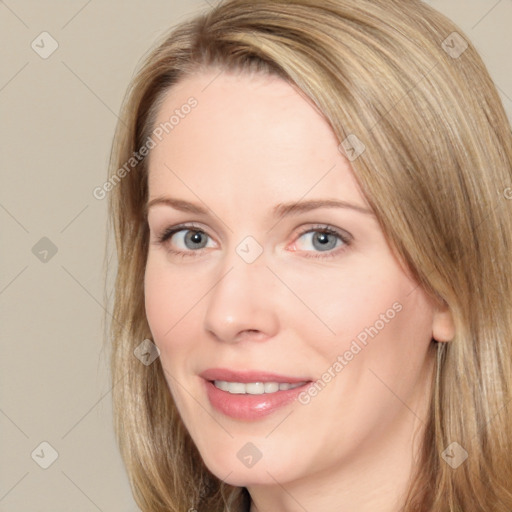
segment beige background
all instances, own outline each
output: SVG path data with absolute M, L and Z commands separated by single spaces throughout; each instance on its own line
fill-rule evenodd
M 1 330 L 0 393 L 0 512 L 129 512 L 138 510 L 131 497 L 127 479 L 112 435 L 110 389 L 102 333 L 103 295 L 102 272 L 107 202 L 93 198 L 92 190 L 105 181 L 107 162 L 117 113 L 127 85 L 140 58 L 163 31 L 192 14 L 208 8 L 207 0 L 109 1 L 103 0 L 51 1 L 9 0 L 0 3 L 2 54 L 0 82 L 0 111 L 2 122 L 2 187 L 0 193 L 0 218 L 2 233 L 0 285 Z M 454 20 L 476 45 L 488 66 L 512 120 L 512 33 L 512 0 L 431 0 L 427 2 Z M 45 59 L 31 48 L 32 41 L 40 53 L 52 48 L 48 36 L 37 37 L 46 30 L 58 44 L 57 50 Z M 59 456 L 46 470 L 39 466 L 52 461 L 53 448 Z

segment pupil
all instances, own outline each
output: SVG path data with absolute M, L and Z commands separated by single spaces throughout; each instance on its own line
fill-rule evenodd
M 336 244 L 336 238 L 329 233 L 320 232 L 315 235 L 313 239 L 314 244 L 316 248 L 322 250 L 326 250 L 334 248 Z M 330 241 L 329 237 L 333 237 Z M 316 241 L 319 245 L 317 247 Z
M 187 238 L 191 245 L 201 245 L 203 241 L 203 236 L 201 232 L 197 231 L 195 232 L 189 232 L 186 238 Z

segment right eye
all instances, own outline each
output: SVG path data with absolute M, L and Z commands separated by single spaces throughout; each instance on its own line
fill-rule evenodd
M 168 228 L 158 237 L 158 243 L 165 246 L 168 251 L 175 254 L 179 254 L 183 256 L 196 256 L 192 254 L 203 248 L 212 247 L 212 245 L 207 243 L 212 239 L 201 229 L 195 226 L 187 226 L 181 225 Z

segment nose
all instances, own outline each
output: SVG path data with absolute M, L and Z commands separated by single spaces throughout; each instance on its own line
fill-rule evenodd
M 275 290 L 272 289 L 275 284 L 272 274 L 266 267 L 261 256 L 256 262 L 248 263 L 242 261 L 230 260 L 232 264 L 224 268 L 223 274 L 217 281 L 208 297 L 209 301 L 204 320 L 204 327 L 215 339 L 229 343 L 237 343 L 247 339 L 258 340 L 262 341 L 276 335 L 279 325 Z

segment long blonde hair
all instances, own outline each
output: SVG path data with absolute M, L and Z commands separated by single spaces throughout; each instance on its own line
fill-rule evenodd
M 167 90 L 185 76 L 210 68 L 271 73 L 297 85 L 314 103 L 330 123 L 383 230 L 394 250 L 423 288 L 452 310 L 457 333 L 452 342 L 437 344 L 438 349 L 431 404 L 420 456 L 403 512 L 510 512 L 512 508 L 512 170 L 512 136 L 508 119 L 486 67 L 465 34 L 443 15 L 417 0 L 228 0 L 175 28 L 145 57 L 125 97 L 113 144 L 108 179 L 109 217 L 118 252 L 113 315 L 107 340 L 112 344 L 112 375 L 115 430 L 136 500 L 142 511 L 184 511 L 198 507 L 209 512 L 236 511 L 248 506 L 248 490 L 223 483 L 208 471 L 179 416 L 169 392 L 159 360 L 144 366 L 134 355 L 135 348 L 152 335 L 145 316 L 143 283 L 149 232 L 144 212 L 148 189 L 146 160 L 139 151 L 152 137 L 157 112 Z M 441 454 L 456 441 L 469 455 L 458 468 L 452 467 Z

